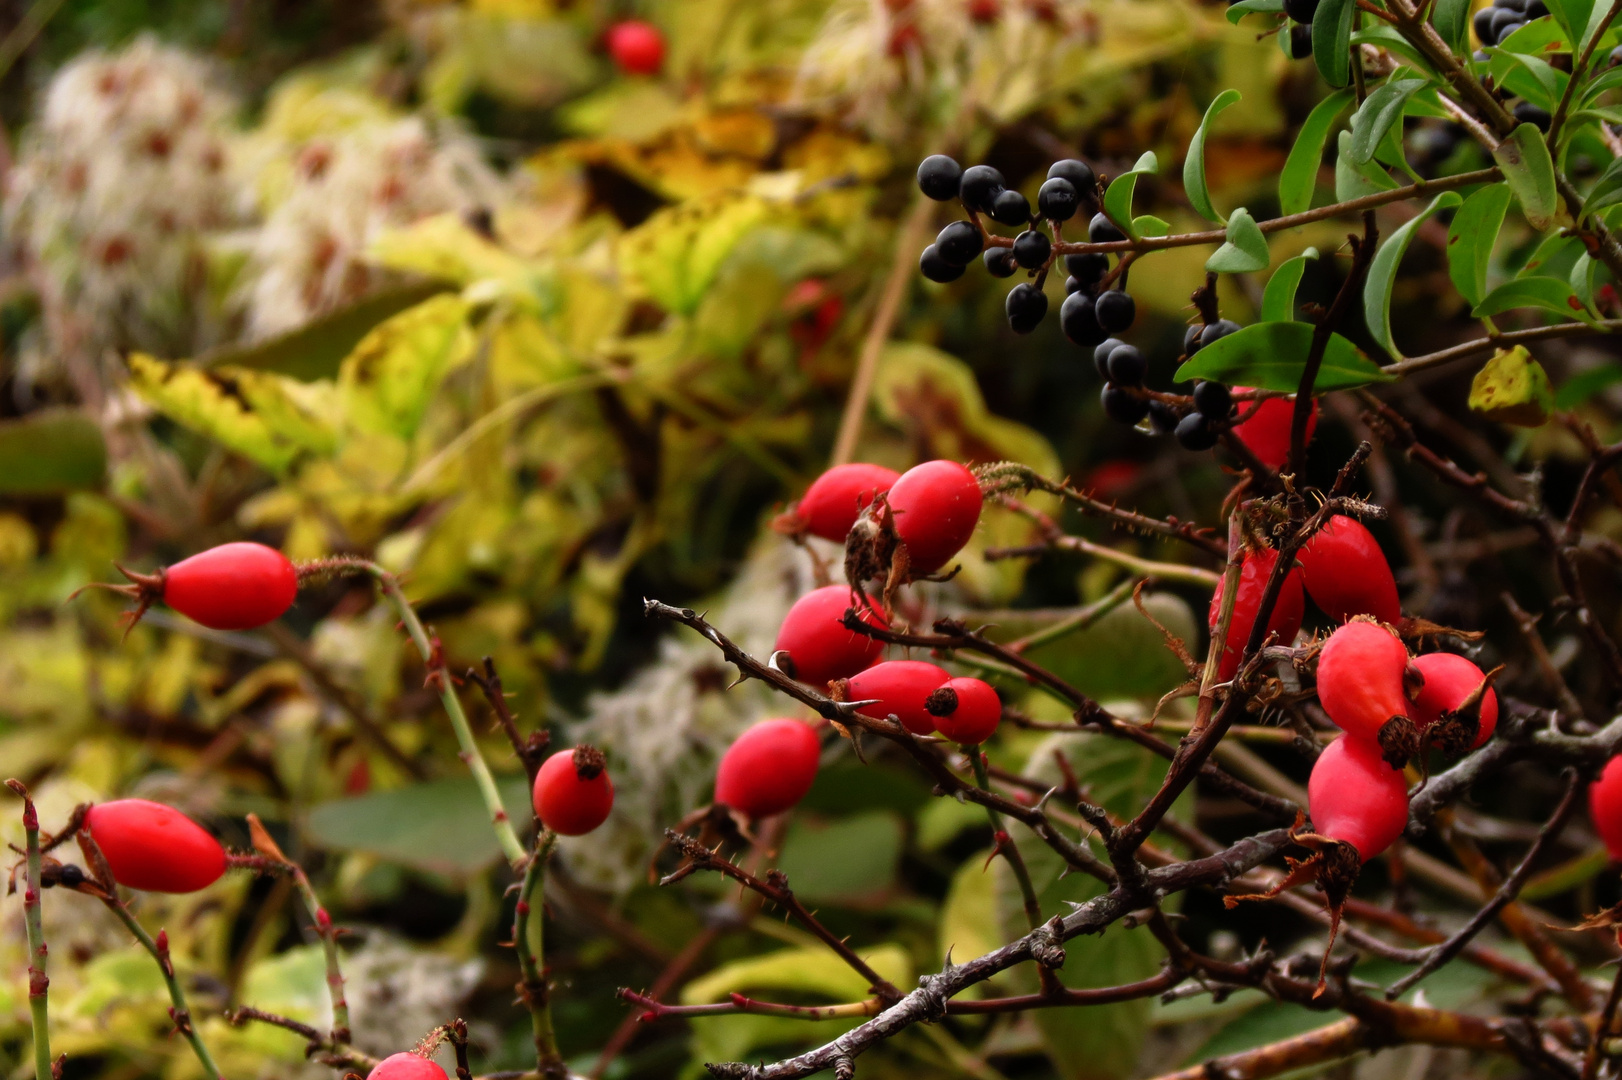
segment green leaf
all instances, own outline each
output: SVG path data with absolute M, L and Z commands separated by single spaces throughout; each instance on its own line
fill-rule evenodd
M 1573 264 L 1567 279 L 1574 292 L 1586 307 L 1592 308 L 1594 304 L 1594 278 L 1602 268 L 1602 264 L 1584 251 Z
M 1570 410 L 1584 403 L 1606 389 L 1622 381 L 1622 363 L 1607 362 L 1567 378 L 1556 394 L 1555 401 L 1556 407 L 1562 410 Z
M 1569 319 L 1574 318 L 1591 324 L 1596 320 L 1585 308 L 1567 280 L 1536 276 L 1516 279 L 1503 283 L 1473 308 L 1472 317 L 1486 318 L 1511 310 L 1526 308 L 1538 308 Z
M 763 199 L 751 196 L 740 197 L 736 192 L 719 192 L 660 210 L 620 239 L 620 262 L 628 277 L 639 283 L 662 308 L 682 315 L 693 313 L 727 257 L 745 234 L 769 216 L 769 206 Z
M 1438 195 L 1424 211 L 1401 226 L 1382 244 L 1371 263 L 1364 289 L 1364 310 L 1366 322 L 1373 338 L 1393 356 L 1400 356 L 1392 337 L 1389 307 L 1399 265 L 1410 241 L 1418 227 L 1442 209 L 1459 206 L 1462 200 L 1458 193 L 1450 191 Z
M 1297 391 L 1309 352 L 1315 328 L 1309 323 L 1293 322 L 1258 322 L 1203 348 L 1175 372 L 1175 380 L 1205 379 L 1286 392 Z M 1314 386 L 1315 392 L 1350 388 L 1391 379 L 1341 335 L 1331 334 Z
M 1241 273 L 1265 270 L 1271 261 L 1266 239 L 1247 210 L 1241 207 L 1235 210 L 1227 224 L 1227 240 L 1206 261 L 1205 270 L 1215 273 Z
M 1466 198 L 1450 225 L 1447 243 L 1449 274 L 1456 288 L 1472 305 L 1479 302 L 1486 292 L 1487 276 L 1493 252 L 1512 193 L 1506 183 L 1495 183 L 1483 187 Z
M 1427 84 L 1425 79 L 1404 79 L 1388 81 L 1372 92 L 1352 117 L 1350 151 L 1353 163 L 1366 164 L 1373 160 L 1376 151 L 1395 124 L 1399 123 L 1405 106 L 1412 95 Z
M 1544 231 L 1553 223 L 1557 202 L 1557 194 L 1553 161 L 1539 129 L 1531 123 L 1521 123 L 1494 151 L 1493 156 L 1503 171 L 1506 180 L 1521 204 L 1523 215 L 1536 230 Z
M 1610 162 L 1590 190 L 1584 202 L 1583 213 L 1584 218 L 1610 206 L 1622 203 L 1622 157 L 1617 157 Z
M 788 832 L 777 865 L 788 877 L 796 895 L 813 904 L 881 903 L 895 886 L 903 842 L 903 826 L 897 814 L 881 811 L 861 813 L 820 825 L 797 819 Z
M 502 855 L 478 789 L 471 777 L 453 777 L 317 804 L 309 811 L 305 832 L 310 841 L 322 847 L 342 851 L 359 851 L 426 872 L 467 876 L 494 865 Z M 522 777 L 505 777 L 499 781 L 502 800 L 515 828 L 522 833 L 533 816 L 527 785 Z
M 1569 78 L 1536 56 L 1501 49 L 1498 55 L 1507 55 L 1534 78 L 1537 92 L 1524 91 L 1523 96 L 1534 104 L 1551 111 L 1563 94 L 1565 85 Z
M 1090 627 L 1031 649 L 1027 655 L 1096 700 L 1127 697 L 1152 699 L 1174 687 L 1185 677 L 1178 662 L 1164 647 L 1158 631 L 1128 603 L 1106 614 Z M 1073 616 L 1074 608 L 999 613 L 996 627 L 987 630 L 995 640 L 1005 643 Z M 1166 627 L 1192 645 L 1196 641 L 1197 624 L 1186 602 L 1174 594 L 1157 592 L 1145 595 L 1145 608 Z
M 1554 400 L 1547 374 L 1522 345 L 1507 350 L 1499 349 L 1473 379 L 1468 402 L 1469 408 L 1490 420 L 1522 427 L 1538 427 L 1547 422 Z
M 0 495 L 56 495 L 78 490 L 96 490 L 102 487 L 106 474 L 107 452 L 100 425 L 85 412 L 71 408 L 46 408 L 21 418 L 0 422 Z
M 1212 204 L 1205 174 L 1204 155 L 1204 145 L 1209 131 L 1220 113 L 1241 99 L 1239 91 L 1227 88 L 1212 101 L 1192 139 L 1184 162 L 1183 179 L 1186 194 L 1194 210 L 1208 220 L 1219 223 L 1227 222 Z
M 1240 22 L 1244 15 L 1254 13 L 1283 13 L 1283 0 L 1238 0 L 1226 8 L 1226 16 L 1229 22 L 1236 25 Z
M 1373 25 L 1354 32 L 1350 40 L 1353 46 L 1368 44 L 1399 56 L 1421 71 L 1429 72 L 1430 66 L 1429 60 L 1416 49 L 1393 28 L 1385 23 L 1376 21 Z
M 1547 6 L 1554 17 L 1566 31 L 1568 41 L 1580 41 L 1585 37 L 1596 0 L 1549 0 Z
M 1287 215 L 1304 212 L 1310 208 L 1326 142 L 1336 120 L 1354 98 L 1353 92 L 1348 89 L 1334 92 L 1314 106 L 1297 135 L 1280 176 L 1279 189 L 1280 214 Z
M 1543 237 L 1526 262 L 1516 273 L 1515 278 L 1539 276 L 1567 279 L 1576 259 L 1584 250 L 1581 240 L 1574 236 L 1565 236 L 1556 231 Z
M 1132 204 L 1137 178 L 1142 175 L 1155 173 L 1158 168 L 1158 162 L 1153 152 L 1147 152 L 1138 159 L 1133 169 L 1113 179 L 1106 190 L 1103 202 L 1103 209 L 1109 219 L 1135 239 Z
M 1367 195 L 1397 189 L 1400 185 L 1376 163 L 1361 165 L 1354 164 L 1349 155 L 1350 131 L 1342 130 L 1338 137 L 1339 152 L 1335 166 L 1336 200 L 1343 202 Z
M 468 324 L 469 304 L 457 294 L 440 294 L 385 321 L 368 333 L 342 363 L 336 384 L 348 421 L 359 430 L 410 438 L 416 431 L 429 402 L 447 372 L 472 357 L 476 340 Z
M 1432 16 L 1432 21 L 1439 35 L 1455 54 L 1465 54 L 1468 50 L 1468 32 L 1471 13 L 1471 0 L 1437 0 Z
M 1355 0 L 1322 0 L 1312 22 L 1313 57 L 1319 71 L 1331 86 L 1338 88 L 1347 86 L 1351 82 L 1350 65 L 1351 38 L 1356 7 Z
M 1317 260 L 1318 252 L 1313 248 L 1308 248 L 1305 252 L 1284 262 L 1269 280 L 1264 293 L 1261 315 L 1261 322 L 1289 322 L 1295 319 L 1295 297 L 1309 260 Z
M 1143 214 L 1134 218 L 1132 222 L 1132 232 L 1138 237 L 1156 237 L 1166 235 L 1170 229 L 1170 223 L 1159 217 L 1151 214 Z

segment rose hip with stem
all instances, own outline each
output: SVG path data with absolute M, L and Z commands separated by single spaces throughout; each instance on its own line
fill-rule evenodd
M 132 798 L 93 805 L 85 816 L 84 828 L 100 849 L 116 881 L 129 888 L 152 892 L 187 893 L 198 891 L 218 880 L 226 870 L 226 853 L 217 839 L 181 812 L 169 806 L 143 799 Z
M 883 466 L 865 463 L 850 463 L 829 468 L 811 484 L 792 511 L 784 516 L 790 524 L 796 524 L 810 534 L 835 542 L 843 542 L 861 510 L 871 503 L 875 495 L 888 491 L 901 474 Z
M 846 611 L 856 607 L 863 621 L 875 626 L 884 626 L 884 619 L 847 585 L 837 584 L 818 588 L 801 597 L 790 609 L 780 627 L 773 651 L 786 651 L 789 663 L 782 667 L 794 679 L 820 689 L 833 680 L 850 677 L 874 664 L 883 652 L 884 644 L 876 639 L 847 629 L 843 622 Z
M 1238 670 L 1239 662 L 1254 625 L 1267 584 L 1278 558 L 1278 552 L 1270 548 L 1258 548 L 1245 553 L 1241 567 L 1239 584 L 1219 666 L 1219 681 L 1229 681 Z M 1287 575 L 1269 617 L 1267 628 L 1275 637 L 1277 644 L 1290 645 L 1300 630 L 1304 609 L 1300 571 L 1293 567 Z M 1219 624 L 1223 595 L 1223 582 L 1219 581 L 1211 602 L 1208 619 L 1210 629 L 1214 634 Z
M 768 817 L 782 812 L 797 804 L 811 788 L 817 772 L 821 749 L 816 732 L 809 724 L 788 717 L 761 721 L 743 732 L 724 753 L 718 766 L 715 793 L 715 801 L 754 819 Z
M 1411 662 L 1424 683 L 1412 696 L 1412 718 L 1426 741 L 1450 753 L 1458 753 L 1481 746 L 1494 734 L 1498 717 L 1498 700 L 1490 682 L 1497 672 L 1485 673 L 1467 658 L 1452 653 L 1436 652 L 1415 657 Z
M 910 569 L 927 573 L 940 569 L 968 543 L 978 522 L 983 504 L 979 483 L 969 469 L 953 460 L 934 460 L 911 468 L 892 484 L 887 497 L 897 536 L 906 546 Z
M 1390 628 L 1361 615 L 1330 634 L 1319 653 L 1317 667 L 1317 690 L 1320 702 L 1332 721 L 1351 736 L 1379 746 L 1390 764 L 1399 768 L 1420 751 L 1418 730 L 1411 717 L 1405 679 L 1411 662 L 1406 647 Z
M 297 597 L 298 571 L 280 551 L 254 542 L 232 542 L 205 550 L 167 568 L 145 575 L 114 564 L 131 583 L 127 585 L 93 584 L 130 597 L 137 606 L 125 615 L 126 633 L 152 605 L 160 600 L 176 611 L 202 625 L 217 630 L 246 630 L 268 624 L 285 613 Z
M 367 1074 L 367 1080 L 447 1080 L 447 1074 L 438 1064 L 416 1053 L 400 1052 L 383 1059 Z
M 935 719 L 935 727 L 946 738 L 961 745 L 971 746 L 983 743 L 995 733 L 1002 715 L 1002 704 L 994 688 L 978 678 L 960 677 L 949 680 L 930 695 L 925 708 Z
M 862 714 L 880 719 L 893 715 L 912 734 L 922 736 L 932 734 L 936 729 L 936 718 L 927 710 L 927 703 L 932 693 L 946 683 L 950 677 L 946 671 L 931 663 L 912 660 L 884 661 L 835 684 L 836 697 L 845 701 L 876 700 L 876 704 L 861 708 Z
M 607 819 L 614 801 L 614 790 L 602 752 L 592 747 L 584 745 L 552 754 L 540 766 L 532 790 L 532 801 L 537 817 L 545 827 L 560 835 L 579 836 L 593 831 Z
M 1389 563 L 1372 534 L 1356 519 L 1336 514 L 1307 542 L 1298 555 L 1304 587 L 1308 596 L 1335 622 L 1344 622 L 1358 615 L 1367 615 L 1394 626 L 1402 619 L 1396 585 Z

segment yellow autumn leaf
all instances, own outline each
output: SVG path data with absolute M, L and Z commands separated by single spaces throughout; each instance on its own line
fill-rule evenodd
M 446 373 L 473 355 L 474 336 L 467 324 L 469 304 L 458 296 L 442 293 L 383 322 L 367 335 L 341 364 L 337 386 L 349 422 L 359 431 L 410 438 L 415 432 L 432 395 Z
M 1508 350 L 1498 350 L 1473 379 L 1468 402 L 1469 408 L 1489 419 L 1522 427 L 1539 427 L 1547 421 L 1554 404 L 1552 389 L 1546 372 L 1522 345 Z
M 768 204 L 757 197 L 741 197 L 731 192 L 721 192 L 707 198 L 692 200 L 660 211 L 622 238 L 620 251 L 621 269 L 666 310 L 690 315 L 713 282 L 723 260 L 750 229 L 767 217 Z

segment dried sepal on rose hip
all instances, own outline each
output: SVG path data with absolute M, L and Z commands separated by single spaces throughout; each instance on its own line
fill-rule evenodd
M 850 582 L 883 581 L 886 603 L 900 585 L 917 580 L 946 580 L 939 573 L 972 537 L 984 504 L 979 482 L 967 467 L 954 461 L 936 460 L 921 464 L 902 474 L 881 497 L 865 508 L 846 538 L 845 574 Z
M 1335 514 L 1304 546 L 1297 556 L 1306 593 L 1322 611 L 1338 624 L 1358 615 L 1367 615 L 1387 624 L 1397 625 L 1402 618 L 1396 585 L 1389 563 L 1372 534 L 1357 519 Z
M 845 613 L 855 608 L 863 622 L 876 627 L 885 626 L 885 620 L 868 601 L 845 585 L 829 585 L 811 591 L 795 602 L 783 620 L 774 647 L 775 663 L 784 674 L 821 690 L 834 680 L 852 676 L 874 664 L 883 652 L 884 642 L 846 628 L 844 623 Z
M 849 463 L 831 468 L 818 477 L 794 506 L 774 520 L 773 525 L 777 531 L 795 535 L 803 533 L 842 543 L 862 511 L 873 502 L 876 496 L 887 492 L 901 474 L 883 466 L 867 463 Z
M 796 805 L 810 789 L 817 774 L 821 748 L 817 734 L 809 724 L 788 717 L 760 721 L 742 733 L 724 753 L 718 767 L 715 788 L 715 801 L 751 819 L 770 817 Z
M 861 707 L 861 714 L 881 719 L 893 715 L 912 735 L 929 736 L 936 730 L 936 718 L 928 711 L 927 703 L 932 693 L 948 682 L 950 675 L 932 663 L 910 660 L 883 661 L 844 680 L 836 680 L 832 685 L 833 696 L 840 701 L 876 701 L 873 705 Z
M 1418 674 L 1411 682 L 1424 682 L 1417 690 L 1411 690 L 1413 710 L 1412 717 L 1425 742 L 1451 754 L 1457 754 L 1483 745 L 1494 733 L 1498 717 L 1498 700 L 1491 684 L 1503 667 L 1485 673 L 1470 660 L 1453 653 L 1437 652 L 1417 656 L 1410 662 Z
M 594 747 L 583 745 L 554 753 L 541 764 L 532 791 L 533 808 L 542 824 L 553 832 L 565 836 L 579 836 L 593 831 L 606 820 L 613 806 L 614 791 L 603 754 Z
M 209 886 L 223 875 L 227 865 L 227 854 L 217 839 L 186 815 L 169 806 L 143 799 L 131 798 L 93 805 L 84 816 L 83 830 L 100 850 L 115 881 L 126 887 L 150 892 L 191 893 Z
M 219 630 L 247 630 L 268 624 L 286 612 L 296 598 L 299 580 L 298 570 L 282 553 L 261 543 L 233 542 L 211 548 L 147 575 L 114 565 L 130 582 L 125 585 L 98 583 L 88 587 L 104 588 L 126 595 L 137 605 L 124 616 L 127 632 L 154 603 L 161 602 L 203 626 Z
M 1399 768 L 1420 753 L 1419 729 L 1410 715 L 1413 710 L 1408 695 L 1410 660 L 1406 647 L 1391 628 L 1361 615 L 1332 632 L 1318 653 L 1316 678 L 1319 700 L 1332 722 L 1352 736 L 1379 746 L 1391 766 Z
M 1312 829 L 1305 832 L 1298 823 L 1292 839 L 1315 852 L 1305 860 L 1286 858 L 1291 872 L 1265 893 L 1224 898 L 1229 909 L 1244 900 L 1270 898 L 1287 889 L 1314 881 L 1320 885 L 1331 917 L 1330 935 L 1320 972 L 1318 992 L 1322 992 L 1325 970 L 1337 936 L 1344 905 L 1363 865 L 1389 848 L 1402 835 L 1408 820 L 1407 786 L 1403 773 L 1384 760 L 1380 746 L 1345 733 L 1325 748 L 1315 763 L 1308 784 L 1308 802 Z
M 982 680 L 971 677 L 952 678 L 931 694 L 926 702 L 926 710 L 934 718 L 935 726 L 942 736 L 960 745 L 973 746 L 983 743 L 993 735 L 999 726 L 1002 713 L 1002 704 L 994 688 Z
M 1224 682 L 1233 678 L 1255 623 L 1266 588 L 1278 558 L 1277 550 L 1269 548 L 1254 548 L 1243 555 L 1237 592 L 1219 665 L 1219 679 Z M 1290 645 L 1300 630 L 1304 611 L 1300 570 L 1292 567 L 1287 574 L 1268 619 L 1267 628 L 1277 644 Z M 1214 635 L 1219 625 L 1225 583 L 1219 579 L 1208 613 L 1209 628 Z
M 421 1054 L 408 1051 L 394 1054 L 381 1060 L 368 1074 L 367 1080 L 448 1080 L 447 1075 L 441 1066 Z

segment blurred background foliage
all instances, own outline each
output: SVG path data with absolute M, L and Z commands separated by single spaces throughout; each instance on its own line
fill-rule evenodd
M 1049 160 L 1080 152 L 1114 175 L 1147 149 L 1174 163 L 1219 88 L 1244 93 L 1205 150 L 1218 201 L 1265 211 L 1293 129 L 1320 92 L 1312 69 L 1194 0 L 651 0 L 643 1 L 16 0 L 4 6 L 0 116 L 9 130 L 0 307 L 0 771 L 33 784 L 49 829 L 77 802 L 133 793 L 174 803 L 245 847 L 244 813 L 257 812 L 306 866 L 342 925 L 357 1046 L 386 1055 L 459 1012 L 473 1020 L 479 1070 L 525 1067 L 528 1020 L 513 1003 L 505 868 L 419 662 L 367 586 L 344 580 L 306 591 L 284 622 L 260 634 L 214 633 L 157 610 L 122 641 L 113 597 L 68 594 L 124 565 L 146 570 L 231 538 L 262 539 L 298 559 L 357 552 L 398 572 L 459 671 L 493 656 L 522 719 L 606 748 L 621 797 L 606 831 L 563 846 L 548 935 L 562 1041 L 575 1067 L 613 1077 L 695 1075 L 703 1059 L 745 1059 L 829 1039 L 837 1026 L 742 1015 L 614 1033 L 630 1014 L 613 989 L 649 986 L 688 942 L 701 941 L 678 1000 L 702 1003 L 738 989 L 785 1001 L 851 1001 L 866 989 L 799 931 L 701 878 L 663 892 L 646 883 L 660 830 L 705 801 L 716 754 L 744 724 L 789 705 L 740 686 L 702 641 L 658 633 L 639 616 L 642 596 L 709 607 L 716 625 L 757 651 L 811 577 L 810 560 L 766 524 L 826 464 L 863 339 L 892 273 L 904 276 L 899 324 L 882 354 L 856 457 L 902 468 L 929 457 L 1018 460 L 1157 513 L 1214 520 L 1225 486 L 1218 464 L 1102 421 L 1093 366 L 1048 323 L 1027 339 L 1007 332 L 1000 288 L 980 274 L 946 287 L 917 280 L 912 261 L 941 220 L 914 195 L 913 165 L 936 149 L 995 164 L 1032 195 Z M 983 819 L 882 754 L 864 766 L 837 748 L 779 846 L 796 891 L 897 983 L 1003 942 L 1021 918 Z M 1223 1002 L 1142 1003 L 919 1027 L 863 1059 L 863 1075 L 1120 1077 L 1315 1026 L 1317 1016 L 1237 995 Z M 268 1028 L 228 1029 L 218 1011 L 240 1002 L 325 1024 L 321 955 L 286 884 L 234 875 L 195 897 L 141 897 L 142 920 L 167 927 L 221 1065 L 230 1077 L 316 1076 L 295 1036 Z M 55 1034 L 72 1078 L 191 1077 L 196 1064 L 168 1030 L 158 975 L 96 903 L 47 894 Z M 1012 636 L 1058 622 L 1118 584 L 1119 569 L 1065 558 L 984 562 L 980 550 L 1030 538 L 1023 520 L 989 510 L 956 582 L 923 590 L 909 616 L 976 608 Z M 1153 627 L 1127 603 L 1043 656 L 1086 692 L 1144 710 L 1182 677 Z M 1133 276 L 1141 341 L 1165 384 L 1204 251 L 1167 251 Z M 1124 745 L 1056 735 L 1098 796 L 1123 813 L 1157 784 L 1160 765 Z M 14 897 L 0 905 L 0 1068 L 27 1075 L 22 925 Z M 1073 945 L 1066 977 L 1105 986 L 1152 974 L 1159 956 L 1145 932 L 1119 928 Z M 659 77 L 618 75 L 601 48 L 604 27 L 629 15 L 653 20 L 670 45 Z M 1187 901 L 1218 949 L 1310 932 L 1305 924 L 1216 926 L 1209 899 Z M 993 758 L 1011 769 L 1052 770 L 1054 743 L 1040 732 L 1006 731 Z M 1150 611 L 1191 643 L 1206 594 L 1173 586 L 1150 596 Z M 1398 304 L 1423 315 L 1404 341 L 1447 332 L 1437 283 L 1418 276 Z M 1488 987 L 1458 964 L 1426 985 L 1439 1005 L 1479 999 Z M 529 816 L 520 769 L 498 736 L 486 742 L 517 819 Z M 1036 847 L 1027 854 L 1051 904 L 1088 895 Z M 1277 238 L 1274 260 L 1340 241 L 1329 223 Z M 1175 230 L 1196 220 L 1169 180 L 1143 185 Z M 1224 278 L 1223 314 L 1243 321 L 1256 297 Z M 1026 686 L 1005 688 L 1035 718 L 1065 718 Z M 1187 557 L 1146 538 L 1110 541 L 1147 556 Z M 1353 437 L 1326 422 L 1322 463 Z M 1471 604 L 1457 581 L 1422 603 Z M 1558 442 L 1535 435 L 1519 451 L 1559 456 Z

